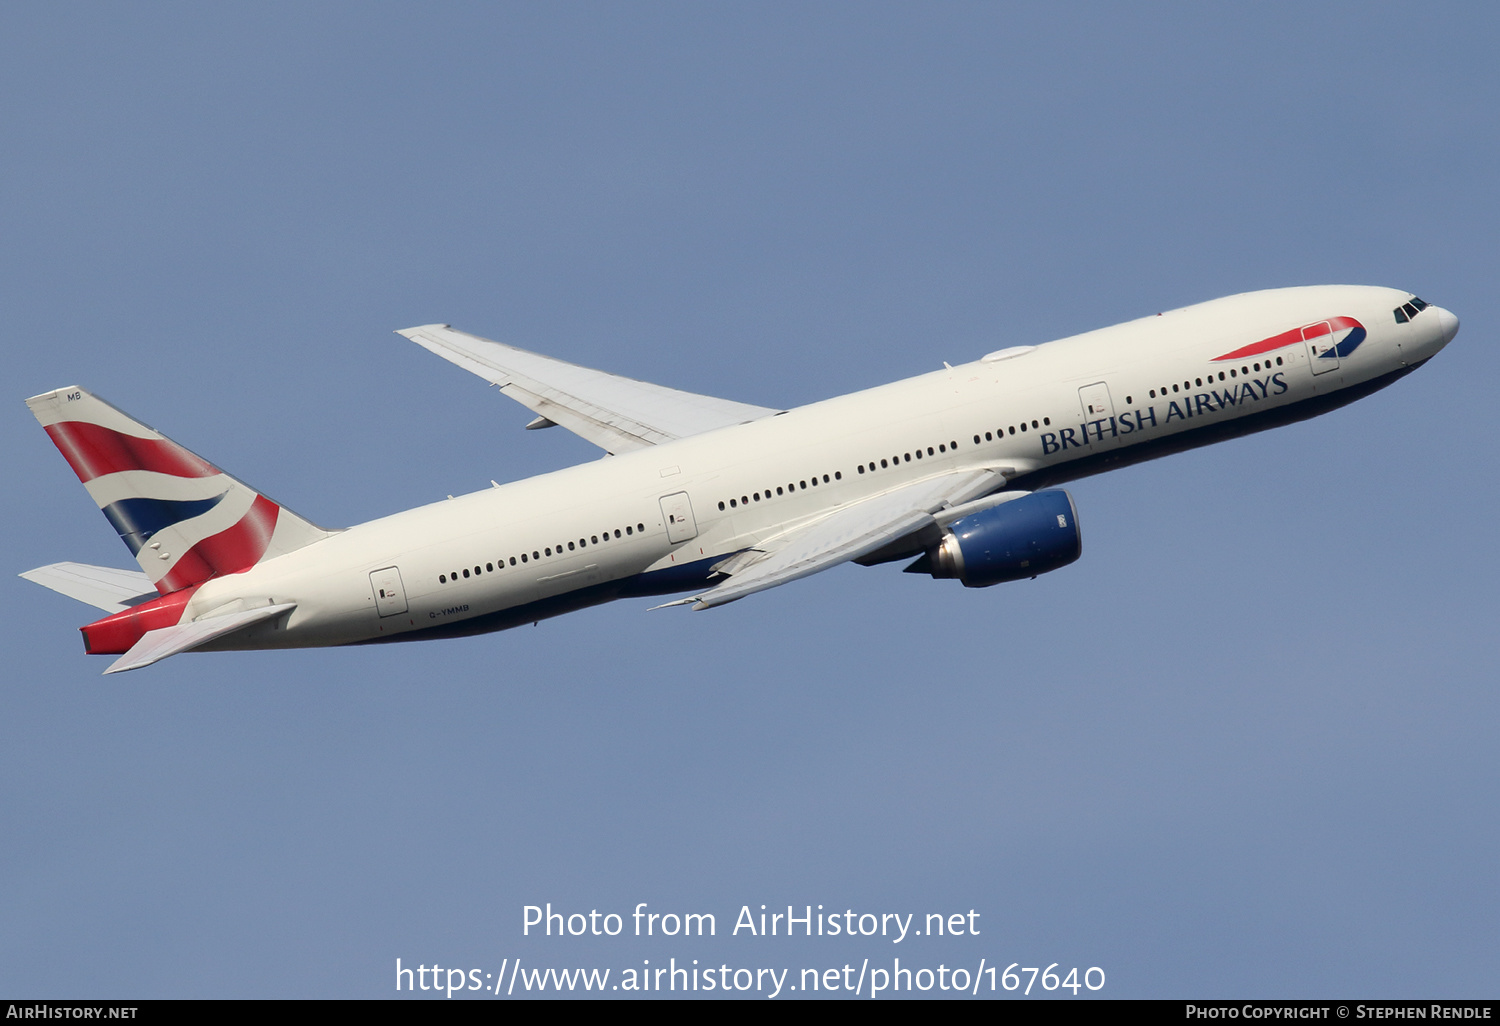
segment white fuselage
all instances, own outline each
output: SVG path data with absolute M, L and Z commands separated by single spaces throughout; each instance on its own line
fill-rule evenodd
M 238 604 L 296 603 L 288 621 L 242 633 L 224 648 L 292 647 L 428 637 L 499 629 L 624 595 L 685 591 L 702 585 L 716 562 L 847 504 L 923 478 L 972 467 L 1004 468 L 1011 487 L 1037 487 L 1311 415 L 1373 390 L 1429 358 L 1453 336 L 1436 306 L 1404 324 L 1392 314 L 1411 294 L 1381 287 L 1323 286 L 1249 293 L 1191 306 L 838 397 L 756 420 L 469 494 L 371 521 L 239 573 L 207 581 L 192 598 L 186 619 Z M 1315 344 L 1300 342 L 1230 362 L 1217 357 L 1309 324 L 1341 317 L 1360 321 L 1368 336 L 1348 355 L 1318 365 Z

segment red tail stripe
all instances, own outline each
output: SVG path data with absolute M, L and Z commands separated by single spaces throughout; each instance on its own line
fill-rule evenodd
M 1305 338 L 1315 338 L 1329 333 L 1360 326 L 1360 322 L 1350 317 L 1335 317 L 1327 321 L 1307 326 L 1305 336 L 1303 328 L 1295 328 L 1215 358 L 1213 362 L 1242 359 L 1283 348 L 1301 341 Z
M 199 478 L 219 474 L 219 470 L 171 441 L 135 437 L 87 422 L 71 421 L 50 425 L 45 429 L 81 481 L 86 483 L 98 477 L 127 470 L 147 470 L 180 477 Z
M 158 591 L 165 595 L 218 576 L 245 570 L 257 563 L 268 548 L 281 507 L 263 496 L 257 496 L 251 508 L 242 519 L 226 530 L 200 541 L 179 558 L 168 573 L 157 584 Z
M 84 638 L 86 652 L 93 654 L 124 654 L 148 631 L 173 626 L 181 621 L 185 605 L 196 589 L 187 589 L 111 615 L 80 628 Z

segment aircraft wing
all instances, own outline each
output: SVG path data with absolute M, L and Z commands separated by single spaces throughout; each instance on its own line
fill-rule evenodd
M 397 332 L 445 359 L 499 386 L 503 393 L 539 415 L 528 427 L 560 425 L 613 454 L 644 447 L 775 414 L 776 410 L 677 390 L 585 367 L 457 331 L 446 325 L 434 324 L 405 329 Z
M 694 609 L 708 609 L 824 570 L 840 563 L 857 559 L 935 522 L 932 514 L 948 505 L 957 505 L 987 494 L 1004 484 L 1005 477 L 999 470 L 983 470 L 953 473 L 916 483 L 840 508 L 823 518 L 798 528 L 732 558 L 720 570 L 731 574 L 730 579 L 712 589 L 668 605 L 691 603 Z
M 77 600 L 112 613 L 122 611 L 143 601 L 158 598 L 159 593 L 146 574 L 137 570 L 127 570 L 70 562 L 61 562 L 37 568 L 20 574 L 21 577 Z
M 295 608 L 295 602 L 265 606 L 220 616 L 215 616 L 148 631 L 134 645 L 103 672 L 109 674 L 143 667 L 175 654 L 193 649 L 237 630 L 275 617 Z

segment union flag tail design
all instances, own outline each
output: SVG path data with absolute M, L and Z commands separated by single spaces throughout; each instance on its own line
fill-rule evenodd
M 263 560 L 297 549 L 334 533 L 313 525 L 149 427 L 79 387 L 68 387 L 27 399 L 27 404 L 162 596 L 193 586 L 211 578 L 244 570 Z

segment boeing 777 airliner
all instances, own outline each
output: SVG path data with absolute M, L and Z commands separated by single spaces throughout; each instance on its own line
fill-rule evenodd
M 81 629 L 87 653 L 119 655 L 105 673 L 138 668 L 183 651 L 304 647 L 451 637 L 499 630 L 623 597 L 688 593 L 672 604 L 708 609 L 849 561 L 868 565 L 908 559 L 907 571 L 983 587 L 1044 574 L 1077 560 L 1082 543 L 1074 503 L 1058 483 L 1315 416 L 1386 387 L 1429 359 L 1456 336 L 1456 316 L 1408 293 L 1379 287 L 1316 286 L 1245 293 L 1046 343 L 1002 349 L 966 364 L 785 411 L 693 394 L 586 368 L 433 324 L 399 333 L 494 384 L 537 415 L 527 428 L 565 427 L 606 451 L 597 461 L 435 503 L 340 530 L 316 526 L 80 387 L 62 388 L 28 399 L 28 405 L 139 563 L 140 571 L 59 562 L 20 575 L 108 613 Z

